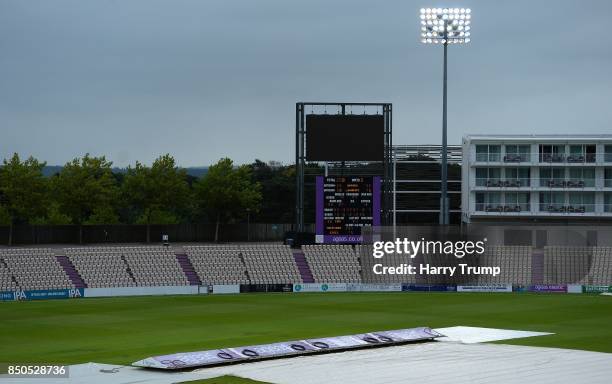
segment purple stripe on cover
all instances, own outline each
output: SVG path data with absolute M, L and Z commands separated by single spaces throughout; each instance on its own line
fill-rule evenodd
M 310 344 L 300 341 L 295 341 L 291 342 L 285 342 L 269 344 L 232 348 L 232 350 L 247 358 L 266 357 L 273 357 L 281 355 L 288 355 L 300 353 L 307 351 L 313 351 L 317 349 Z
M 140 367 L 170 370 L 199 367 L 213 366 L 238 362 L 245 362 L 273 358 L 279 358 L 326 352 L 337 352 L 351 349 L 368 347 L 376 345 L 395 345 L 414 341 L 431 340 L 444 336 L 426 327 L 385 331 L 362 334 L 283 342 L 259 345 L 172 354 L 146 358 L 131 364 Z

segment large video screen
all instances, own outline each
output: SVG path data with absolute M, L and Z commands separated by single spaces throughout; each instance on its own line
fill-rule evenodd
M 384 119 L 382 115 L 324 115 L 308 114 L 306 118 L 306 161 L 383 161 L 384 153 Z
M 377 176 L 373 177 L 356 177 L 352 176 L 332 177 L 317 176 L 316 181 L 316 211 L 315 230 L 317 243 L 362 243 L 361 229 L 366 226 L 376 226 L 380 225 L 381 178 Z

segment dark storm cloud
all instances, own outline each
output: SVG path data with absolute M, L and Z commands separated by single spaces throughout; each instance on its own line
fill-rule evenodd
M 168 151 L 183 165 L 206 165 L 225 155 L 244 163 L 257 158 L 290 162 L 294 155 L 294 102 L 306 100 L 386 101 L 394 104 L 394 142 L 400 144 L 440 142 L 442 47 L 420 45 L 418 11 L 421 6 L 467 6 L 473 9 L 473 39 L 469 45 L 449 48 L 449 143 L 458 143 L 464 133 L 611 133 L 612 43 L 608 40 L 612 1 L 470 1 L 446 3 L 403 1 L 315 1 L 299 2 L 283 0 L 158 1 L 0 0 L 0 111 L 1 120 L 0 158 L 16 151 L 58 164 L 85 153 L 105 154 L 120 167 L 138 159 L 147 162 Z

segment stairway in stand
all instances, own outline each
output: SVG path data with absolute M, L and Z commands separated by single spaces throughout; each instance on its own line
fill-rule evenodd
M 182 251 L 177 250 L 175 254 L 177 260 L 189 282 L 190 285 L 203 285 L 193 266 L 186 253 Z
M 532 252 L 532 284 L 536 285 L 543 284 L 544 278 L 544 249 L 534 249 Z
M 310 268 L 303 252 L 299 249 L 294 249 L 293 254 L 294 260 L 297 266 L 301 276 L 303 283 L 313 283 L 315 282 Z
M 85 288 L 88 287 L 70 260 L 67 256 L 63 255 L 56 255 L 56 259 L 62 267 L 64 271 L 71 281 L 76 288 Z

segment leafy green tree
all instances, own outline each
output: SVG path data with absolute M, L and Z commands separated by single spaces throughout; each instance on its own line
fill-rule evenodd
M 112 163 L 103 157 L 93 157 L 87 154 L 82 158 L 77 158 L 66 164 L 58 175 L 52 178 L 52 189 L 54 198 L 60 208 L 60 212 L 70 218 L 71 222 L 80 226 L 79 237 L 82 242 L 82 224 L 114 224 L 118 222 L 118 216 L 115 210 L 118 204 L 119 190 L 115 179 L 111 171 Z
M 47 211 L 45 216 L 37 218 L 31 224 L 40 225 L 69 225 L 73 223 L 70 217 L 60 211 L 60 208 L 58 203 L 52 200 L 47 207 Z
M 259 160 L 255 160 L 255 162 L 251 164 L 253 180 L 260 183 L 262 187 L 263 202 L 259 213 L 253 216 L 254 221 L 269 223 L 290 223 L 295 221 L 295 206 L 296 170 L 294 165 L 289 165 L 283 166 L 276 162 L 265 163 Z M 304 216 L 305 222 L 314 222 L 315 218 L 315 187 L 314 183 L 307 180 L 304 186 Z M 317 164 L 306 164 L 305 173 L 311 175 L 316 174 L 320 175 L 324 174 L 324 169 Z
M 11 225 L 12 219 L 11 221 L 11 217 L 8 211 L 4 206 L 0 205 L 0 225 L 5 226 L 7 226 Z
M 109 205 L 102 206 L 94 208 L 92 214 L 85 220 L 83 224 L 89 225 L 112 224 L 119 224 L 119 217 L 116 210 L 116 205 L 119 203 L 117 198 L 113 206 Z
M 150 224 L 176 224 L 180 222 L 189 209 L 191 193 L 188 182 L 186 171 L 177 167 L 174 158 L 167 154 L 156 159 L 150 168 L 138 162 L 133 168 L 129 167 L 123 181 L 122 188 L 123 197 L 132 214 L 133 222 L 147 225 L 147 241 L 150 241 Z
M 261 184 L 252 181 L 250 166 L 245 166 L 234 167 L 232 160 L 228 158 L 223 158 L 209 168 L 208 173 L 194 184 L 194 191 L 199 210 L 215 220 L 215 243 L 219 239 L 219 224 L 235 219 L 246 216 L 248 211 L 257 212 L 262 204 Z
M 9 245 L 12 244 L 12 233 L 13 225 L 17 223 L 30 223 L 40 216 L 44 216 L 46 208 L 47 182 L 43 175 L 42 170 L 45 164 L 32 157 L 22 161 L 16 152 L 11 159 L 4 159 L 3 165 L 0 169 L 0 200 L 3 206 L 1 216 L 5 217 L 1 220 L 8 223 L 10 227 L 9 234 Z
M 263 197 L 261 209 L 259 213 L 253 216 L 254 221 L 265 223 L 289 223 L 293 222 L 295 209 L 295 186 L 296 182 L 295 173 L 295 167 L 291 166 L 283 166 L 271 164 L 267 164 L 259 160 L 255 160 L 250 166 L 253 180 L 261 184 Z

